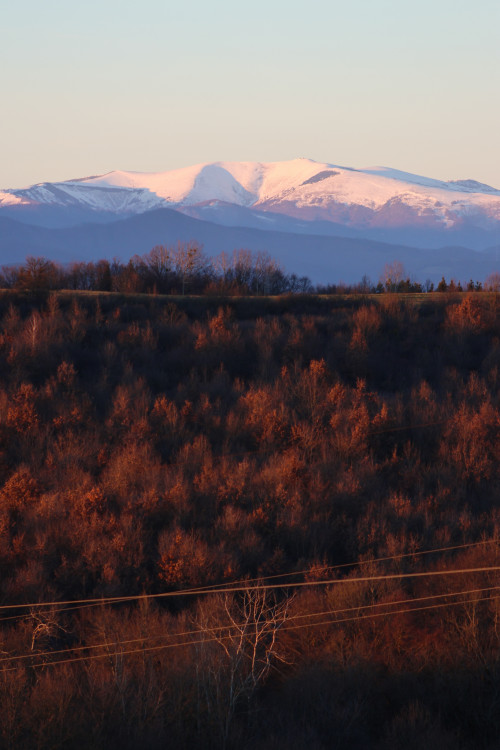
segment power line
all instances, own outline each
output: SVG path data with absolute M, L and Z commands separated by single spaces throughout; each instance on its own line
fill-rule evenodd
M 270 580 L 298 575 L 309 575 L 312 573 L 331 570 L 337 570 L 346 568 L 372 564 L 411 557 L 415 557 L 442 552 L 458 550 L 480 545 L 491 544 L 500 542 L 500 539 L 489 540 L 432 549 L 376 558 L 355 561 L 350 563 L 345 563 L 329 566 L 320 566 L 299 571 L 271 575 L 267 576 L 241 580 L 232 582 L 219 584 L 220 588 L 228 586 L 247 583 Z M 198 591 L 213 588 L 209 586 L 205 587 L 200 587 Z
M 32 668 L 36 668 L 87 661 L 104 658 L 121 657 L 136 654 L 141 654 L 179 647 L 218 642 L 233 639 L 233 634 L 217 637 L 205 638 L 177 643 L 166 644 L 118 652 L 101 654 L 94 654 L 70 659 L 58 660 L 51 662 L 44 662 L 28 665 Z M 284 626 L 279 629 L 283 631 L 288 631 L 339 624 L 394 615 L 431 610 L 440 608 L 500 599 L 500 595 L 492 597 L 483 597 L 473 600 L 467 599 L 457 602 L 448 602 L 420 607 L 388 612 L 376 613 L 355 617 L 322 621 L 318 623 L 307 623 L 300 625 Z M 0 669 L 0 673 L 18 670 L 19 666 Z
M 347 563 L 335 566 L 328 566 L 297 572 L 281 574 L 255 579 L 250 579 L 224 584 L 151 594 L 142 594 L 118 597 L 106 597 L 87 599 L 4 605 L 0 605 L 0 611 L 15 609 L 43 607 L 59 607 L 63 605 L 75 605 L 94 606 L 143 600 L 225 592 L 233 593 L 247 590 L 249 582 L 268 580 L 296 575 L 306 575 L 316 571 L 334 570 L 361 565 L 453 550 L 499 542 L 495 539 L 480 542 L 409 553 L 370 560 Z M 483 572 L 500 570 L 500 567 L 468 569 L 445 571 L 431 571 L 418 573 L 392 574 L 388 576 L 370 577 L 355 579 L 348 578 L 342 579 L 329 579 L 324 581 L 296 582 L 259 586 L 254 586 L 260 590 L 269 589 L 299 587 L 311 585 L 324 585 L 356 581 L 365 582 L 371 580 L 384 580 L 384 578 L 405 578 L 432 575 Z
M 143 636 L 139 638 L 95 644 L 90 644 L 58 650 L 54 650 L 18 655 L 13 655 L 0 658 L 0 663 L 16 660 L 22 660 L 44 656 L 51 656 L 99 648 L 106 648 L 112 645 L 115 646 L 174 637 L 181 637 L 189 635 L 194 635 L 204 632 L 217 632 L 235 628 L 235 625 L 221 626 L 167 634 Z M 347 608 L 308 613 L 291 616 L 288 621 L 351 612 L 383 607 L 392 607 L 403 604 L 453 597 L 462 596 L 498 590 L 500 586 L 490 587 L 430 595 L 410 599 L 406 598 L 400 600 L 374 603 L 367 605 L 359 605 Z M 246 625 L 257 625 L 259 622 L 251 622 Z
M 491 567 L 470 568 L 420 572 L 416 573 L 398 573 L 375 576 L 367 576 L 355 578 L 331 579 L 318 581 L 294 582 L 282 584 L 271 584 L 251 586 L 235 586 L 228 588 L 215 587 L 210 589 L 192 589 L 181 591 L 174 591 L 155 594 L 145 594 L 113 598 L 105 600 L 101 599 L 79 600 L 70 601 L 64 603 L 71 604 L 86 603 L 105 604 L 174 597 L 200 594 L 233 593 L 248 591 L 255 589 L 261 591 L 285 588 L 293 588 L 331 585 L 340 584 L 373 582 L 378 581 L 446 575 L 472 574 L 483 572 L 500 572 L 500 566 L 489 566 Z M 0 609 L 11 609 L 41 606 L 57 606 L 58 602 L 10 605 L 3 605 Z

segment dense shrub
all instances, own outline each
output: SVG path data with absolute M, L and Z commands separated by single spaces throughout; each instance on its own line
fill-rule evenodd
M 0 647 L 0 748 L 28 748 L 239 747 L 332 747 L 373 749 L 408 746 L 417 732 L 428 747 L 493 747 L 498 735 L 500 710 L 499 611 L 495 592 L 466 596 L 462 605 L 381 617 L 380 605 L 446 595 L 495 586 L 494 575 L 360 582 L 358 576 L 498 565 L 499 509 L 499 318 L 496 297 L 484 294 L 457 298 L 313 297 L 205 299 L 81 293 L 41 295 L 38 280 L 55 269 L 34 265 L 37 287 L 2 293 L 0 303 L 0 605 L 163 594 L 176 595 L 100 607 L 4 610 Z M 180 590 L 270 576 L 294 573 L 310 586 L 295 592 L 284 587 L 264 602 L 235 591 L 225 597 L 177 595 Z M 117 270 L 74 268 L 75 287 L 86 288 L 90 271 L 104 288 Z M 148 270 L 158 287 L 171 273 L 159 249 Z M 248 284 L 242 255 L 238 269 L 225 270 L 227 284 Z M 477 547 L 421 556 L 417 552 L 477 542 Z M 349 583 L 315 587 L 314 582 L 340 577 Z M 70 662 L 49 666 L 60 650 Z M 224 635 L 228 623 L 247 627 Z M 10 660 L 16 653 L 30 656 L 22 662 Z

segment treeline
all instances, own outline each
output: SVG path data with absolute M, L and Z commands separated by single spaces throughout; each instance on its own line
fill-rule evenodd
M 74 262 L 63 265 L 47 259 L 28 256 L 23 264 L 0 267 L 0 288 L 31 292 L 66 290 L 81 291 L 183 295 L 188 294 L 222 296 L 298 294 L 419 294 L 437 292 L 459 293 L 463 292 L 500 291 L 500 273 L 491 273 L 484 282 L 471 280 L 463 284 L 459 281 L 442 279 L 436 286 L 429 280 L 423 283 L 411 279 L 398 261 L 386 264 L 376 285 L 365 275 L 358 284 L 333 283 L 313 285 L 308 277 L 285 272 L 282 266 L 266 253 L 247 250 L 235 250 L 232 254 L 222 253 L 215 258 L 208 258 L 197 243 L 178 243 L 177 248 L 158 245 L 143 256 L 136 255 L 125 263 L 116 258 L 111 262 L 107 260 Z
M 157 296 L 66 294 L 34 295 L 0 293 L 0 730 L 1 749 L 131 750 L 138 748 L 277 750 L 406 750 L 419 747 L 461 750 L 494 749 L 500 732 L 500 616 L 497 571 L 403 579 L 397 575 L 500 566 L 500 305 L 498 295 L 423 296 L 419 299 L 293 296 L 273 298 L 237 298 L 222 306 L 211 297 L 171 300 Z M 248 589 L 221 594 L 177 595 L 184 590 L 238 582 Z M 106 598 L 146 595 L 167 596 L 105 605 Z M 283 587 L 266 592 L 251 585 L 265 578 Z M 98 607 L 77 601 L 103 599 Z
M 375 284 L 365 275 L 359 283 L 348 285 L 341 283 L 322 285 L 316 285 L 315 292 L 325 294 L 379 294 L 384 293 L 415 294 L 439 292 L 437 293 L 447 293 L 478 292 L 482 291 L 493 292 L 500 292 L 500 273 L 492 272 L 483 282 L 471 279 L 463 283 L 452 278 L 448 282 L 443 275 L 441 279 L 436 285 L 429 279 L 422 283 L 411 278 L 406 272 L 402 263 L 396 261 L 385 265 L 378 282 Z
M 64 265 L 42 258 L 28 257 L 23 265 L 3 267 L 0 272 L 0 287 L 26 291 L 57 290 L 62 289 L 96 291 L 113 291 L 123 293 L 200 294 L 233 295 L 250 294 L 272 295 L 313 291 L 309 278 L 285 273 L 282 267 L 266 253 L 243 250 L 235 251 L 231 254 L 222 253 L 214 259 L 209 259 L 197 243 L 178 243 L 177 247 L 156 246 L 148 253 L 142 256 L 134 256 L 126 264 L 117 259 L 94 262 L 75 262 Z
M 143 256 L 134 255 L 126 264 L 118 259 L 90 262 L 74 262 L 63 265 L 42 257 L 28 256 L 23 264 L 0 267 L 0 288 L 31 292 L 64 290 L 184 295 L 188 294 L 222 296 L 299 294 L 310 293 L 331 295 L 338 294 L 424 293 L 441 292 L 453 293 L 487 291 L 500 292 L 500 273 L 494 272 L 484 282 L 471 280 L 463 284 L 459 281 L 443 279 L 436 285 L 429 280 L 423 283 L 411 279 L 399 261 L 385 265 L 378 282 L 374 283 L 365 275 L 358 284 L 348 284 L 341 282 L 313 285 L 308 277 L 286 272 L 280 264 L 266 253 L 247 250 L 236 250 L 229 254 L 223 252 L 215 258 L 208 258 L 197 243 L 178 243 L 177 247 L 157 246 Z

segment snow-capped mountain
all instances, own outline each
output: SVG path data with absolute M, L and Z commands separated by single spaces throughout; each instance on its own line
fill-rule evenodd
M 357 169 L 303 159 L 284 162 L 220 162 L 155 173 L 116 171 L 101 175 L 0 191 L 0 264 L 23 261 L 27 254 L 44 256 L 59 260 L 82 260 L 118 256 L 123 259 L 148 252 L 154 245 L 197 240 L 209 254 L 241 248 L 267 251 L 289 270 L 308 275 L 315 281 L 357 281 L 366 273 L 376 279 L 386 262 L 401 260 L 409 273 L 420 279 L 439 280 L 442 274 L 460 279 L 481 278 L 500 267 L 500 191 L 471 179 L 442 181 L 383 167 Z
M 71 211 L 80 211 L 79 220 L 91 217 L 95 220 L 127 217 L 162 207 L 172 208 L 192 216 L 227 225 L 234 223 L 235 208 L 252 209 L 248 212 L 239 212 L 236 225 L 247 226 L 248 221 L 269 229 L 284 229 L 280 216 L 306 222 L 305 231 L 315 233 L 314 223 L 334 223 L 336 231 L 341 227 L 359 232 L 400 229 L 433 230 L 443 231 L 473 227 L 480 233 L 497 230 L 500 225 L 500 191 L 470 179 L 446 182 L 382 167 L 356 169 L 304 159 L 291 161 L 266 163 L 252 162 L 220 162 L 155 173 L 116 171 L 103 175 L 55 183 L 43 183 L 23 189 L 0 191 L 0 212 L 22 221 L 43 213 L 42 209 L 66 210 L 69 224 L 74 223 Z

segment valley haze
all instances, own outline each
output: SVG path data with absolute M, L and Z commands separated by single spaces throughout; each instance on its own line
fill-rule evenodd
M 270 252 L 288 271 L 309 276 L 313 282 L 358 282 L 365 273 L 376 281 L 386 262 L 401 261 L 410 275 L 421 280 L 484 278 L 498 267 L 500 248 L 500 190 L 469 178 L 446 182 L 385 167 L 354 168 L 304 159 L 279 162 L 213 162 L 157 173 L 119 171 L 61 182 L 45 182 L 22 189 L 0 189 L 0 259 L 3 264 L 21 263 L 27 255 L 41 255 L 61 262 L 118 257 L 124 259 L 147 252 L 155 245 L 191 241 L 199 242 L 210 256 L 240 248 Z

